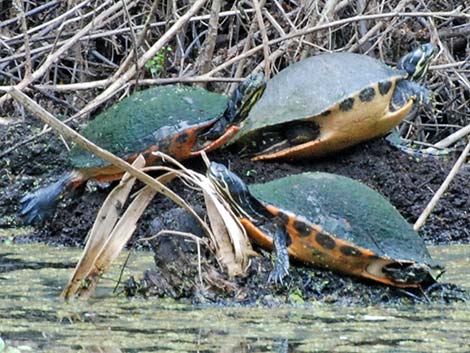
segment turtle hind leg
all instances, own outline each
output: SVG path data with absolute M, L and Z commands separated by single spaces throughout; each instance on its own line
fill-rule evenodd
M 289 274 L 289 257 L 287 248 L 288 244 L 287 242 L 290 238 L 285 227 L 281 225 L 276 225 L 276 230 L 274 236 L 273 242 L 274 258 L 274 264 L 273 269 L 270 274 L 268 278 L 268 282 L 271 282 L 281 284 L 283 283 L 283 278 Z
M 74 188 L 81 184 L 79 175 L 74 171 L 72 171 L 62 176 L 59 180 L 54 183 L 37 190 L 24 196 L 20 201 L 22 207 L 19 214 L 26 224 L 41 223 L 54 214 L 57 203 L 61 195 L 71 187 Z
M 422 149 L 418 147 L 414 147 L 408 142 L 401 138 L 400 134 L 394 129 L 390 134 L 385 137 L 385 140 L 394 148 L 410 156 L 417 158 L 423 159 L 444 160 L 448 159 L 452 154 L 456 152 L 456 148 L 448 148 L 438 149 L 434 147 L 429 147 Z

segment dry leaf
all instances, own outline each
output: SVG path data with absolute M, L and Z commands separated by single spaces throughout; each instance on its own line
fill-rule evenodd
M 82 256 L 79 261 L 71 278 L 61 295 L 66 299 L 71 298 L 77 291 L 82 281 L 89 275 L 90 271 L 94 268 L 96 260 L 105 245 L 112 230 L 118 219 L 121 210 L 126 201 L 135 182 L 135 178 L 126 173 L 117 187 L 113 189 L 106 199 L 99 211 L 85 246 Z M 145 165 L 145 159 L 140 155 L 132 164 L 137 168 L 143 168 Z

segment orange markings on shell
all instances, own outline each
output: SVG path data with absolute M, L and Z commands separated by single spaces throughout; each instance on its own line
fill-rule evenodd
M 367 268 L 373 261 L 377 261 L 380 258 L 371 250 L 359 247 L 344 240 L 337 238 L 323 230 L 320 226 L 308 223 L 292 214 L 284 212 L 271 205 L 266 206 L 267 211 L 281 219 L 287 219 L 286 229 L 291 239 L 291 243 L 288 248 L 288 254 L 300 261 L 342 272 L 371 279 L 389 285 L 400 287 L 417 287 L 417 284 L 409 284 L 397 283 L 387 278 L 374 275 L 367 272 Z M 265 234 L 248 219 L 243 219 L 242 223 L 250 236 L 261 246 L 271 250 L 273 246 L 273 241 L 271 237 Z M 310 235 L 306 236 L 304 232 L 299 232 L 299 221 L 305 224 L 304 230 L 308 228 L 311 230 Z M 322 238 L 329 239 L 326 243 Z M 279 217 L 282 212 L 284 217 Z M 334 242 L 334 247 L 329 243 Z

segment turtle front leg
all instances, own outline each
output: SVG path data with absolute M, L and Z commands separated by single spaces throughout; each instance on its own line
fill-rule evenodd
M 434 110 L 430 92 L 427 88 L 420 85 L 415 82 L 405 80 L 397 83 L 397 85 L 392 97 L 389 115 L 400 117 L 402 119 L 410 119 L 414 118 L 421 108 L 422 108 L 430 113 Z
M 284 225 L 276 224 L 276 230 L 274 236 L 273 242 L 274 260 L 274 264 L 273 269 L 270 274 L 268 278 L 268 282 L 272 282 L 280 284 L 284 283 L 283 282 L 283 278 L 289 274 L 289 257 L 287 249 L 288 239 L 289 241 L 289 235 Z
M 201 152 L 203 151 L 207 153 L 219 148 L 222 146 L 235 136 L 235 134 L 239 131 L 239 127 L 232 125 L 234 126 L 231 126 L 218 138 L 202 148 L 196 151 L 191 152 L 190 157 L 200 156 Z

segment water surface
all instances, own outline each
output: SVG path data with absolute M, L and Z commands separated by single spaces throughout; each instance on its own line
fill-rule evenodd
M 3 244 L 0 249 L 0 336 L 8 346 L 18 348 L 22 352 L 285 352 L 461 352 L 470 352 L 470 306 L 466 303 L 447 305 L 380 306 L 366 307 L 356 306 L 350 307 L 322 304 L 306 307 L 261 308 L 217 307 L 197 307 L 165 300 L 126 299 L 111 292 L 120 267 L 114 266 L 113 271 L 102 280 L 95 296 L 87 302 L 64 303 L 58 297 L 80 255 L 80 250 L 66 248 L 54 248 L 41 245 L 11 246 Z M 434 258 L 445 263 L 448 270 L 442 281 L 459 284 L 470 290 L 470 273 L 468 269 L 470 254 L 469 244 L 431 248 Z M 131 274 L 139 276 L 143 269 L 151 267 L 153 261 L 150 253 L 140 252 L 131 256 L 131 266 L 126 270 L 125 279 Z M 13 271 L 11 265 L 20 266 Z

